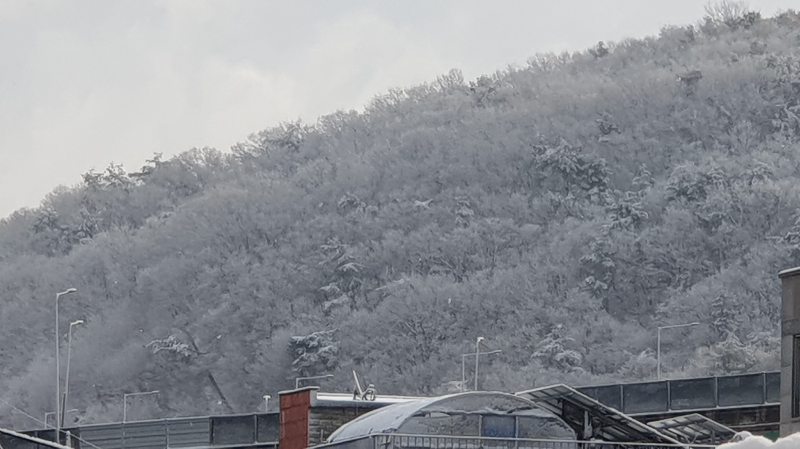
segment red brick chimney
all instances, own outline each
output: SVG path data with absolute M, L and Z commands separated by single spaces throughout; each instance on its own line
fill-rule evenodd
M 280 426 L 279 447 L 282 449 L 307 449 L 309 440 L 309 415 L 311 404 L 315 401 L 316 393 L 319 387 L 315 386 L 310 386 L 302 388 L 288 391 L 279 392 L 280 420 Z

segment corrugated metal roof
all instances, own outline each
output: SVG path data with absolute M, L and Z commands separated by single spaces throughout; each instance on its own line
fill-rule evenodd
M 601 438 L 607 441 L 625 442 L 681 444 L 677 440 L 660 432 L 656 429 L 599 402 L 566 385 L 561 384 L 552 386 L 529 390 L 515 394 L 527 398 L 539 406 L 554 413 L 567 422 L 575 429 L 581 429 L 585 427 L 586 411 L 592 417 L 600 420 L 600 426 L 596 430 Z

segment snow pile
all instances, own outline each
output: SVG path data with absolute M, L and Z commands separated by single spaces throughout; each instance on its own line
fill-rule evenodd
M 761 436 L 748 435 L 745 431 L 737 435 L 737 437 L 745 437 L 740 441 L 728 443 L 718 446 L 718 449 L 800 449 L 800 433 L 796 433 L 779 439 L 775 442 Z

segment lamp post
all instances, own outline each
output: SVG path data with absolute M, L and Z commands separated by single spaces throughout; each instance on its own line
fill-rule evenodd
M 51 415 L 55 415 L 57 413 L 55 412 L 45 412 L 44 417 L 44 427 L 47 428 L 48 417 Z
M 145 395 L 158 394 L 160 390 L 154 390 L 154 391 L 134 393 L 127 393 L 123 395 L 123 424 L 127 419 L 127 398 L 129 397 Z
M 66 369 L 65 384 L 65 389 L 63 402 L 61 412 L 60 422 L 60 426 L 63 427 L 65 416 L 64 417 L 67 404 L 69 388 L 70 366 L 71 354 L 71 350 L 72 330 L 74 326 L 79 325 L 85 322 L 82 320 L 77 320 L 70 323 L 68 335 L 68 352 Z
M 59 330 L 59 300 L 61 296 L 76 292 L 77 292 L 77 288 L 70 288 L 62 292 L 56 293 L 55 308 L 55 341 L 56 349 L 55 353 L 56 359 L 56 425 L 56 436 L 55 440 L 58 444 L 60 440 L 60 421 L 61 423 L 60 414 L 61 406 L 60 383 L 60 375 L 59 352 L 60 345 L 59 343 L 60 339 Z
M 463 392 L 465 387 L 466 381 L 465 365 L 465 361 L 466 357 L 471 357 L 477 355 L 474 353 L 470 353 L 468 354 L 462 354 L 461 371 L 462 375 L 460 387 L 460 391 Z M 494 350 L 487 352 L 480 352 L 481 355 L 488 355 L 500 353 L 503 351 L 501 350 Z
M 327 375 L 315 376 L 303 377 L 299 377 L 295 379 L 295 389 L 299 388 L 299 384 L 301 380 L 308 380 L 319 379 L 332 378 L 335 376 L 331 374 L 325 374 Z
M 262 397 L 264 400 L 265 412 L 268 412 L 269 410 L 269 402 L 271 398 L 271 395 L 265 395 Z
M 701 324 L 698 322 L 693 322 L 691 323 L 682 324 L 674 325 L 662 326 L 658 327 L 657 334 L 657 379 L 661 380 L 661 331 L 664 329 L 671 329 L 678 328 L 695 326 Z
M 480 348 L 480 344 L 484 339 L 484 337 L 477 337 L 476 344 L 476 350 L 475 357 L 476 355 L 475 366 L 475 372 L 474 391 L 478 391 L 478 376 L 479 362 Z

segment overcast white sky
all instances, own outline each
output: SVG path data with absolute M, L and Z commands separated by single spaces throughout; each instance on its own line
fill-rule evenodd
M 103 170 L 110 162 L 121 163 L 129 170 L 137 169 L 156 151 L 168 157 L 191 148 L 208 146 L 226 150 L 249 134 L 297 117 L 309 122 L 338 109 L 359 109 L 373 97 L 391 88 L 419 84 L 458 67 L 469 80 L 512 64 L 521 65 L 538 52 L 585 49 L 600 40 L 610 41 L 656 34 L 663 25 L 696 23 L 703 15 L 704 0 L 395 0 L 241 1 L 179 0 L 0 0 L 0 219 L 23 207 L 35 207 L 56 185 L 76 185 L 88 169 Z M 761 0 L 748 3 L 765 15 L 796 6 L 796 0 Z

